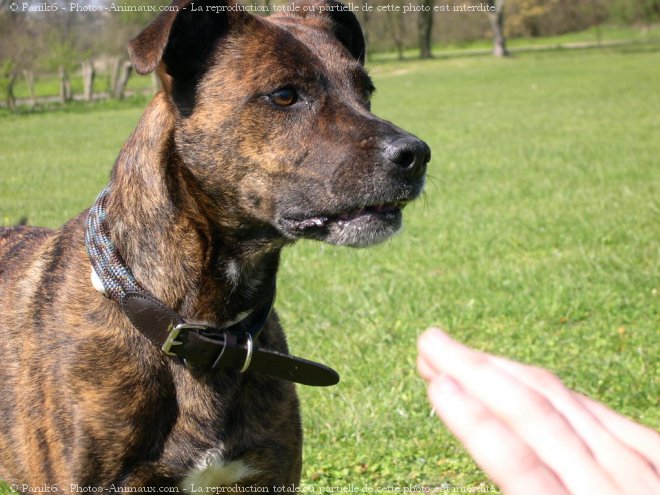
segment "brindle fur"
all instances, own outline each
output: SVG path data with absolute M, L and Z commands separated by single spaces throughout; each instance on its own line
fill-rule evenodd
M 295 239 L 279 230 L 276 218 L 284 212 L 330 208 L 334 211 L 383 198 L 409 198 L 420 192 L 419 178 L 404 180 L 382 166 L 382 136 L 403 135 L 403 131 L 370 114 L 365 96 L 370 84 L 362 65 L 363 51 L 352 14 L 317 14 L 256 18 L 243 13 L 210 14 L 192 19 L 189 9 L 185 14 L 162 14 L 131 46 L 132 62 L 140 73 L 157 69 L 166 89 L 157 94 L 121 151 L 112 172 L 108 212 L 112 238 L 141 285 L 191 321 L 221 324 L 254 307 L 266 297 L 276 272 L 281 248 Z M 209 452 L 217 452 L 227 463 L 238 459 L 251 467 L 253 474 L 240 480 L 239 485 L 295 485 L 300 479 L 302 434 L 297 395 L 291 383 L 248 372 L 194 373 L 153 346 L 131 325 L 116 303 L 92 289 L 84 233 L 85 211 L 58 230 L 24 227 L 0 229 L 0 468 L 0 478 L 33 486 L 56 483 L 61 491 L 77 486 L 174 486 Z M 289 112 L 274 108 L 263 95 L 294 81 L 310 96 L 307 111 Z M 288 352 L 284 335 L 274 312 L 257 342 L 263 347 Z M 192 37 L 200 40 L 194 55 L 178 52 Z

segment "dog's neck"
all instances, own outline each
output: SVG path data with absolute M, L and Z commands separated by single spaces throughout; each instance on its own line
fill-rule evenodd
M 154 98 L 122 150 L 113 168 L 107 212 L 111 238 L 139 283 L 166 304 L 177 310 L 187 319 L 219 326 L 240 318 L 270 297 L 278 266 L 280 249 L 231 229 L 219 227 L 206 213 L 199 191 L 179 165 L 172 140 L 176 114 L 162 91 Z

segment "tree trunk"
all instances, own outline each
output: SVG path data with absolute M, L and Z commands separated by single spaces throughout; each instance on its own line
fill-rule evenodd
M 386 16 L 386 23 L 387 29 L 391 34 L 399 61 L 404 59 L 404 33 L 403 14 L 401 11 L 403 7 L 403 0 L 397 0 L 396 5 L 401 9 L 398 11 Z
M 36 97 L 34 81 L 34 71 L 27 69 L 29 70 L 24 70 L 24 76 L 26 80 L 26 84 L 27 84 L 30 97 L 30 105 L 33 109 L 36 105 Z
M 132 72 L 132 66 L 130 61 L 125 61 L 122 65 L 117 79 L 115 91 L 114 98 L 120 100 L 124 98 L 126 86 Z
M 361 22 L 364 40 L 365 40 L 365 46 L 367 47 L 366 52 L 366 59 L 369 60 L 370 58 L 371 50 L 369 50 L 370 44 L 370 31 L 369 26 L 370 14 L 368 10 L 363 9 L 362 12 L 362 22 Z M 362 5 L 366 5 L 368 2 L 365 0 Z
M 63 65 L 59 67 L 60 87 L 60 102 L 65 103 L 72 99 L 72 94 L 70 82 L 67 72 Z
M 431 49 L 432 39 L 433 13 L 433 8 L 434 0 L 422 0 L 420 5 L 423 9 L 419 14 L 418 21 L 418 25 L 420 49 L 420 58 L 425 59 L 433 58 Z
M 510 55 L 506 48 L 506 41 L 504 35 L 504 4 L 505 0 L 488 0 L 489 9 L 488 16 L 492 31 L 493 39 L 493 54 L 497 57 L 504 57 Z
M 95 76 L 95 72 L 93 64 L 91 60 L 81 62 L 82 64 L 83 92 L 83 97 L 85 101 L 92 101 L 93 95 L 93 84 Z
M 120 61 L 121 61 L 119 56 L 114 56 L 109 59 L 108 70 L 108 78 L 109 76 L 108 85 L 108 92 L 111 97 L 114 97 L 116 90 L 116 86 L 120 68 Z
M 397 35 L 396 44 L 398 56 L 399 61 L 404 59 L 404 36 L 405 30 L 404 19 L 404 15 L 402 12 L 398 12 L 395 14 L 396 22 L 396 29 Z M 403 2 L 400 2 L 399 6 L 403 9 Z
M 17 72 L 12 70 L 9 74 L 6 89 L 6 102 L 7 106 L 10 111 L 14 111 L 16 108 L 16 99 L 14 93 L 14 85 L 17 78 Z

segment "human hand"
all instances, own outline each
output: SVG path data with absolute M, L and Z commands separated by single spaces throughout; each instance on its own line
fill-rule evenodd
M 428 396 L 436 412 L 467 449 L 479 465 L 507 495 L 547 494 L 552 495 L 660 494 L 660 434 L 622 416 L 603 405 L 569 389 L 554 375 L 546 370 L 529 366 L 473 350 L 455 341 L 439 329 L 428 329 L 418 340 L 418 372 L 429 383 Z

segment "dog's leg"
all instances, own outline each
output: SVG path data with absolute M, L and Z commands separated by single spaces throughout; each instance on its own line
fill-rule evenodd
M 151 462 L 146 462 L 139 465 L 135 466 L 130 475 L 116 483 L 116 488 L 138 488 L 143 487 L 156 490 L 165 487 L 175 487 L 179 478 L 169 469 L 160 464 Z

